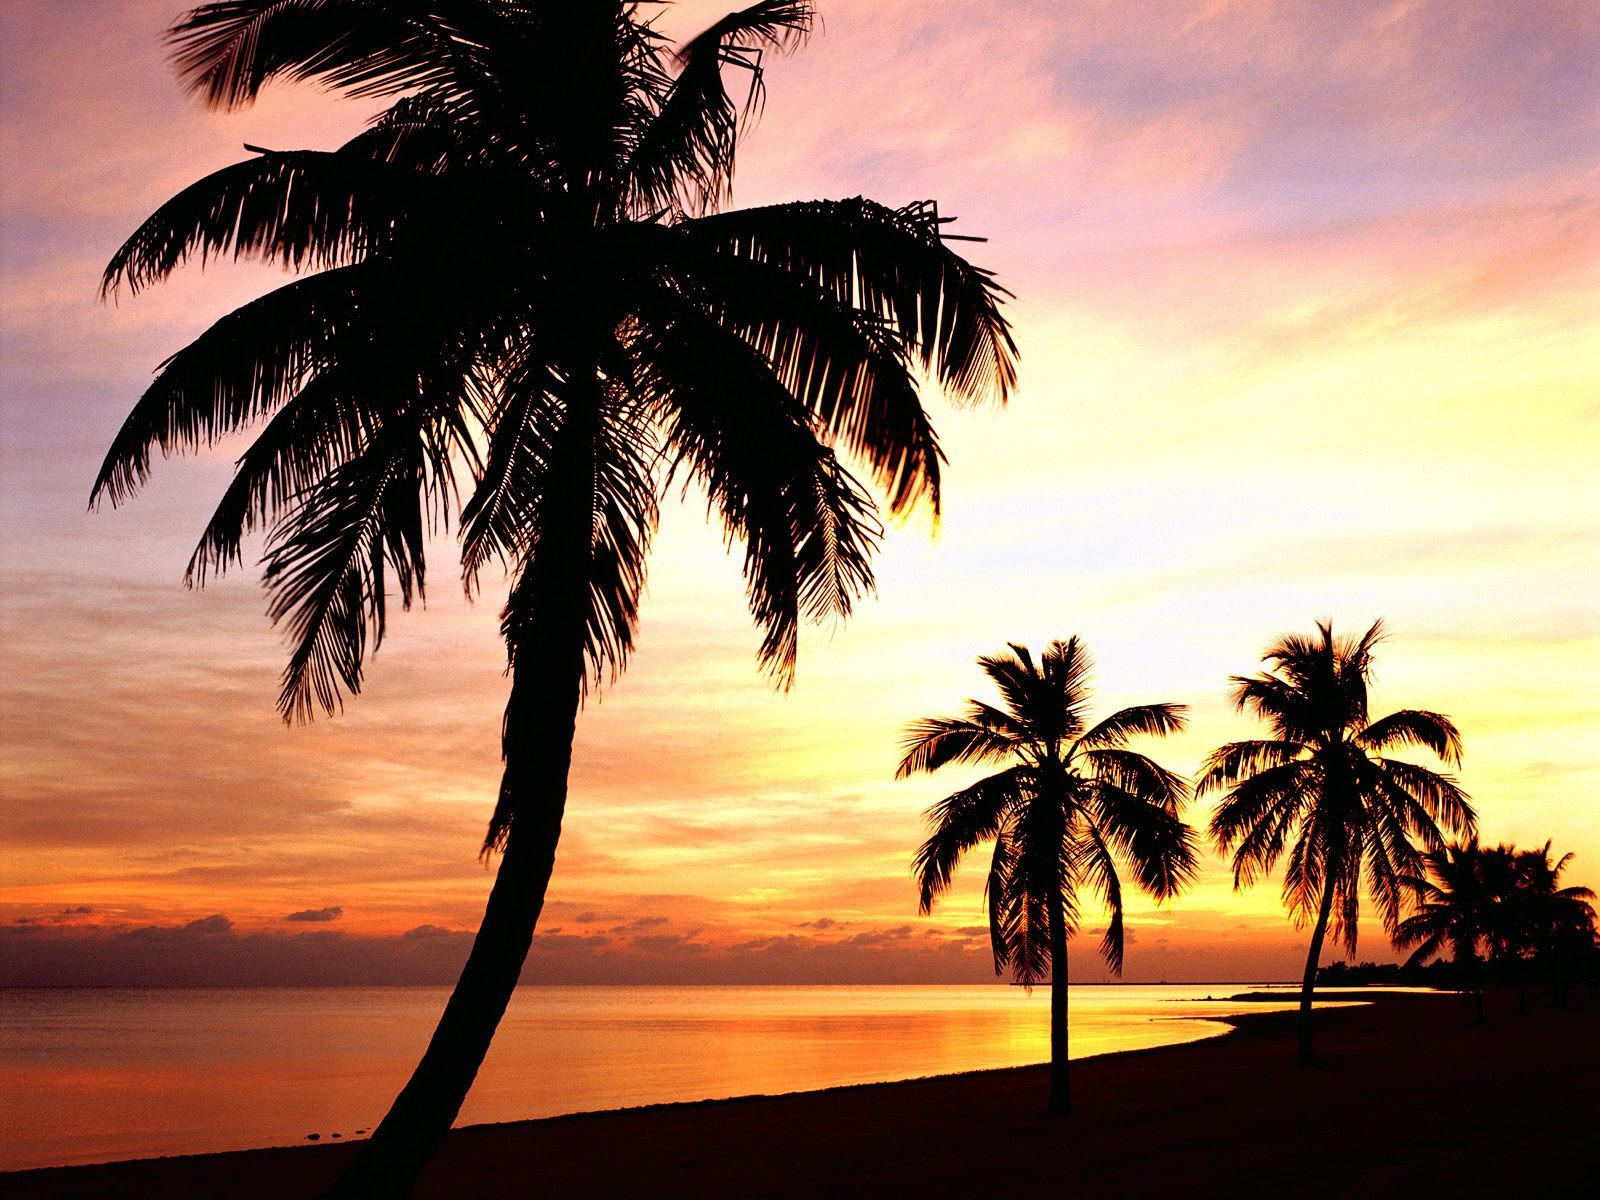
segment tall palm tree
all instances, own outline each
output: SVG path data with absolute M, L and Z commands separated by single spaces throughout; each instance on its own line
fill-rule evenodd
M 1418 877 L 1402 877 L 1401 884 L 1415 896 L 1415 912 L 1397 925 L 1393 940 L 1402 948 L 1415 947 L 1406 965 L 1418 964 L 1449 947 L 1461 982 L 1473 998 L 1475 1022 L 1483 1023 L 1482 959 L 1503 946 L 1508 936 L 1506 917 L 1508 901 L 1517 883 L 1512 847 L 1482 848 L 1472 836 L 1461 843 L 1427 851 L 1422 856 L 1425 874 Z
M 907 728 L 897 779 L 955 764 L 1009 764 L 999 771 L 946 797 L 927 811 L 931 834 L 913 858 L 923 914 L 946 889 L 963 854 L 989 840 L 994 843 L 986 887 L 995 973 L 1010 967 L 1016 981 L 1027 986 L 1051 978 L 1051 1033 L 1050 1110 L 1063 1114 L 1070 1106 L 1068 1063 L 1068 942 L 1080 926 L 1079 889 L 1092 889 L 1110 912 L 1099 949 L 1112 970 L 1121 974 L 1124 960 L 1123 898 L 1116 860 L 1120 858 L 1140 886 L 1160 901 L 1175 896 L 1195 871 L 1194 835 L 1178 813 L 1189 791 L 1185 780 L 1126 746 L 1134 735 L 1163 736 L 1184 728 L 1184 706 L 1164 703 L 1124 708 L 1090 727 L 1088 720 L 1092 663 L 1076 637 L 1051 643 L 1036 663 L 1027 647 L 1010 643 L 1009 653 L 978 658 L 979 664 L 1001 693 L 1001 707 L 970 699 L 964 716 L 919 719 Z
M 370 127 L 333 152 L 262 150 L 189 186 L 150 216 L 109 263 L 104 288 L 144 288 L 192 257 L 249 256 L 296 269 L 296 279 L 229 314 L 167 360 L 114 439 L 91 498 L 124 502 L 148 476 L 151 451 L 192 451 L 249 426 L 260 426 L 189 563 L 192 584 L 239 561 L 247 535 L 266 529 L 265 581 L 291 647 L 279 702 L 285 720 L 303 720 L 360 690 L 365 653 L 383 637 L 388 592 L 406 604 L 423 593 L 426 533 L 455 518 L 469 595 L 483 568 L 502 563 L 511 581 L 502 619 L 512 678 L 503 724 L 504 774 L 483 850 L 503 857 L 472 952 L 421 1064 L 339 1188 L 343 1194 L 404 1194 L 455 1118 L 513 989 L 542 906 L 560 832 L 575 721 L 587 688 L 622 671 L 630 652 L 659 496 L 674 480 L 699 484 L 743 562 L 762 663 L 785 685 L 793 678 L 799 618 L 844 615 L 872 582 L 871 556 L 882 531 L 871 496 L 838 455 L 862 464 L 895 515 L 925 503 L 937 514 L 942 454 L 918 392 L 921 371 L 959 401 L 1003 400 L 1014 385 L 1015 354 L 992 277 L 957 255 L 931 202 L 894 209 L 858 197 L 725 212 L 739 131 L 762 97 L 762 53 L 791 47 L 809 31 L 812 6 L 799 0 L 760 0 L 674 49 L 633 3 L 512 0 L 217 0 L 192 9 L 170 32 L 182 78 L 213 107 L 246 106 L 271 79 L 315 81 L 359 97 L 393 97 Z M 723 83 L 743 73 L 743 104 Z
M 1222 791 L 1209 831 L 1222 852 L 1232 851 L 1235 888 L 1244 888 L 1272 870 L 1287 849 L 1283 896 L 1298 926 L 1314 920 L 1300 1000 L 1298 1050 L 1301 1062 L 1314 1062 L 1310 1006 L 1318 963 L 1328 926 L 1354 952 L 1363 877 L 1386 930 L 1393 934 L 1399 923 L 1403 899 L 1402 879 L 1421 877 L 1424 863 L 1413 839 L 1436 851 L 1445 843 L 1439 824 L 1456 836 L 1474 835 L 1477 821 L 1466 796 L 1451 776 L 1382 753 L 1395 748 L 1422 747 L 1452 766 L 1460 764 L 1460 734 L 1446 715 L 1423 710 L 1400 710 L 1376 720 L 1369 719 L 1368 698 L 1373 649 L 1384 633 L 1380 620 L 1358 638 L 1335 638 L 1330 623 L 1319 623 L 1317 636 L 1284 635 L 1263 653 L 1269 671 L 1232 679 L 1232 701 L 1239 711 L 1253 713 L 1270 727 L 1272 738 L 1229 743 L 1209 754 L 1196 785 L 1196 796 Z

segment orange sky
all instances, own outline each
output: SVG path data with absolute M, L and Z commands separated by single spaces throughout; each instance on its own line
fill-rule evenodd
M 736 202 L 864 194 L 894 205 L 933 196 L 1010 289 L 1022 387 L 1007 413 L 956 413 L 929 397 L 950 461 L 942 529 L 914 520 L 887 538 L 876 595 L 846 627 L 804 637 L 797 688 L 778 695 L 758 673 L 738 573 L 694 500 L 666 508 L 635 663 L 581 718 L 572 799 L 547 913 L 525 979 L 986 979 L 980 872 L 965 872 L 933 918 L 918 918 L 908 868 L 925 808 L 963 777 L 892 782 L 899 728 L 981 689 L 974 658 L 1005 643 L 1079 634 L 1096 654 L 1102 707 L 1169 699 L 1192 705 L 1191 732 L 1148 751 L 1186 773 L 1212 745 L 1251 733 L 1225 706 L 1225 677 L 1251 671 L 1269 639 L 1327 616 L 1347 630 L 1386 618 L 1375 706 L 1440 708 L 1460 724 L 1484 839 L 1578 852 L 1570 879 L 1600 884 L 1600 471 L 1600 87 L 1600 9 L 1587 1 L 1292 4 L 832 0 L 822 33 L 791 59 L 770 62 L 767 108 L 741 159 Z M 285 730 L 272 710 L 283 650 L 248 571 L 189 594 L 180 570 L 228 470 L 228 451 L 159 465 L 148 490 L 123 511 L 84 512 L 88 488 L 109 438 L 160 359 L 277 276 L 254 267 L 212 267 L 113 306 L 95 298 L 103 262 L 157 202 L 251 144 L 333 146 L 369 111 L 309 89 L 278 92 L 240 115 L 210 114 L 182 97 L 161 55 L 166 0 L 9 0 L 0 10 L 0 388 L 0 590 L 4 981 L 450 979 L 490 883 L 474 855 L 493 801 L 504 682 L 492 591 L 474 608 L 453 588 L 449 540 L 437 544 L 428 607 L 395 620 L 362 694 L 336 719 Z M 1171 909 L 1131 905 L 1128 979 L 1292 976 L 1303 951 L 1270 883 L 1236 897 L 1219 859 Z M 696 1 L 664 21 L 691 33 L 723 9 Z M 1359 957 L 1387 956 L 1373 919 Z M 1085 943 L 1074 976 L 1104 977 Z

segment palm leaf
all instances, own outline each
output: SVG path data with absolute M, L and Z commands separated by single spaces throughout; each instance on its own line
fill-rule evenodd
M 102 294 L 124 284 L 134 292 L 163 279 L 195 253 L 203 264 L 211 256 L 253 257 L 291 269 L 322 268 L 349 263 L 381 243 L 397 224 L 420 207 L 419 187 L 423 181 L 414 172 L 345 152 L 278 152 L 258 150 L 255 156 L 214 172 L 176 194 L 149 217 L 111 258 L 102 279 Z
M 317 707 L 331 713 L 341 705 L 341 691 L 359 692 L 369 635 L 374 648 L 383 639 L 386 619 L 386 568 L 391 569 L 405 606 L 422 591 L 424 572 L 424 523 L 420 499 L 422 459 L 417 431 L 398 421 L 357 457 L 330 471 L 275 528 L 267 550 L 265 577 L 271 596 L 269 617 L 286 625 L 292 649 L 283 677 L 279 708 L 285 720 L 309 720 Z
M 430 0 L 427 5 L 398 5 L 381 0 L 216 0 L 193 9 L 169 31 L 175 65 L 188 87 L 216 107 L 238 107 L 253 101 L 265 84 L 274 77 L 294 81 L 322 80 L 355 96 L 386 95 L 446 83 L 472 53 L 473 43 L 463 36 L 472 18 L 495 11 L 492 5 L 466 0 Z
M 713 253 L 689 221 L 676 227 L 677 238 L 663 248 L 663 269 L 672 273 L 676 287 L 721 324 L 734 331 L 757 350 L 779 380 L 844 448 L 867 465 L 889 499 L 891 512 L 901 513 L 926 498 L 938 517 L 942 452 L 907 366 L 905 344 L 893 327 L 877 314 L 841 300 L 809 278 L 786 271 L 773 263 Z
M 1459 767 L 1462 760 L 1463 747 L 1458 729 L 1445 715 L 1421 710 L 1400 710 L 1371 723 L 1356 735 L 1356 742 L 1368 750 L 1378 753 L 1395 747 L 1418 746 L 1428 749 L 1447 764 Z
M 1142 735 L 1159 736 L 1180 732 L 1185 728 L 1187 706 L 1173 702 L 1129 707 L 1115 713 L 1098 723 L 1079 738 L 1079 744 L 1086 749 L 1117 748 L 1124 746 L 1130 737 Z
M 156 379 L 134 407 L 111 444 L 91 493 L 91 505 L 105 494 L 116 505 L 129 497 L 148 476 L 151 446 L 159 446 L 164 454 L 206 446 L 271 411 L 300 385 L 318 364 L 337 356 L 338 343 L 365 337 L 368 313 L 363 305 L 385 286 L 397 282 L 386 268 L 363 262 L 297 280 L 233 311 L 163 363 Z
M 927 718 L 909 724 L 902 738 L 904 754 L 896 772 L 896 779 L 920 772 L 931 772 L 951 763 L 981 762 L 1001 759 L 1016 749 L 1014 740 L 987 726 L 958 718 Z
M 722 66 L 731 65 L 748 71 L 748 88 L 743 111 L 748 114 L 760 106 L 764 87 L 761 59 L 762 48 L 790 49 L 809 33 L 812 17 L 811 4 L 794 0 L 767 0 L 729 15 L 682 45 L 676 55 L 679 73 L 664 89 L 659 108 L 630 152 L 623 174 L 633 194 L 630 207 L 638 213 L 658 211 L 677 203 L 701 213 L 724 201 L 731 188 L 741 112 L 723 86 Z
M 675 464 L 703 485 L 730 538 L 743 543 L 745 580 L 751 611 L 763 633 L 759 660 L 785 683 L 792 681 L 800 616 L 817 620 L 848 617 L 855 597 L 872 587 L 870 557 L 881 531 L 870 499 L 813 431 L 807 414 L 744 341 L 689 306 L 661 293 L 640 310 L 641 319 L 627 342 L 635 365 L 635 390 L 664 416 L 664 443 Z
M 1202 764 L 1201 772 L 1195 783 L 1194 791 L 1197 797 L 1212 791 L 1227 788 L 1262 772 L 1284 766 L 1301 758 L 1306 752 L 1306 747 L 1295 741 L 1246 740 L 1227 744 L 1210 753 Z
M 894 210 L 859 197 L 840 201 L 816 201 L 746 209 L 699 218 L 687 224 L 725 254 L 772 263 L 795 277 L 814 279 L 839 301 L 891 319 L 912 351 L 953 396 L 970 401 L 993 395 L 1003 402 L 1015 386 L 1016 348 L 999 308 L 1005 293 L 986 272 L 969 264 L 945 246 L 942 220 L 930 204 Z
M 1028 776 L 1022 769 L 1013 768 L 988 777 L 941 800 L 928 810 L 927 820 L 931 833 L 913 857 L 913 872 L 919 882 L 919 908 L 924 914 L 931 911 L 933 900 L 948 888 L 955 867 L 962 855 L 976 845 L 1000 835 L 1010 815 L 1027 794 Z
M 1198 869 L 1193 830 L 1177 815 L 1176 804 L 1165 789 L 1162 770 L 1149 763 L 1156 773 L 1157 791 L 1143 790 L 1150 785 L 1137 775 L 1123 776 L 1136 786 L 1130 788 L 1103 776 L 1088 791 L 1088 826 L 1093 829 L 1096 840 L 1103 839 L 1120 850 L 1143 890 L 1160 901 L 1174 896 L 1193 879 Z

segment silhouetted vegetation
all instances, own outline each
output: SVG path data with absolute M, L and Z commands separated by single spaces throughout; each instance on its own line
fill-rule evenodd
M 1337 960 L 1318 968 L 1316 986 L 1329 988 L 1382 986 L 1451 987 L 1447 980 L 1452 977 L 1448 963 L 1442 960 L 1427 964 L 1362 962 L 1358 964 Z
M 1234 706 L 1267 722 L 1273 737 L 1224 745 L 1206 758 L 1195 792 L 1223 791 L 1209 828 L 1220 850 L 1232 851 L 1235 888 L 1248 886 L 1267 873 L 1287 854 L 1282 897 L 1298 926 L 1310 922 L 1313 928 L 1302 984 L 1298 1038 L 1300 1061 L 1314 1062 L 1311 1004 L 1324 937 L 1329 928 L 1354 952 L 1363 877 L 1386 930 L 1393 932 L 1400 922 L 1406 880 L 1422 875 L 1422 858 L 1412 839 L 1434 849 L 1444 845 L 1439 825 L 1458 835 L 1474 833 L 1476 816 L 1454 778 L 1383 754 L 1395 747 L 1423 747 L 1450 764 L 1459 764 L 1462 744 L 1454 724 L 1440 713 L 1406 709 L 1369 720 L 1368 693 L 1373 649 L 1383 632 L 1379 621 L 1358 638 L 1335 638 L 1330 624 L 1319 623 L 1317 636 L 1284 635 L 1263 653 L 1270 670 L 1251 677 L 1232 677 Z
M 232 312 L 166 361 L 117 434 L 92 493 L 122 503 L 146 480 L 152 450 L 187 452 L 260 425 L 189 563 L 192 584 L 241 561 L 244 538 L 263 529 L 270 612 L 291 643 L 279 704 L 286 720 L 306 719 L 360 690 L 366 653 L 385 636 L 388 596 L 422 596 L 428 531 L 456 527 L 469 592 L 484 568 L 504 567 L 512 582 L 502 621 L 512 685 L 503 723 L 504 774 L 483 850 L 504 854 L 472 953 L 421 1064 L 339 1188 L 341 1194 L 404 1194 L 457 1114 L 510 996 L 539 918 L 559 836 L 576 715 L 588 685 L 622 670 L 631 650 L 658 500 L 672 480 L 702 487 L 731 544 L 741 545 L 750 608 L 762 631 L 760 662 L 784 683 L 793 675 L 800 617 L 844 616 L 872 581 L 871 558 L 882 530 L 871 495 L 837 455 L 862 463 L 893 514 L 939 503 L 941 454 L 915 382 L 921 369 L 963 401 L 1005 397 L 1014 384 L 1014 351 L 992 277 L 952 252 L 932 203 L 892 209 L 859 197 L 726 212 L 739 131 L 762 97 L 762 53 L 792 47 L 809 32 L 812 6 L 798 0 L 762 0 L 673 48 L 630 3 L 458 0 L 412 5 L 349 0 L 222 0 L 192 9 L 170 33 L 186 85 L 215 107 L 248 105 L 271 79 L 310 81 L 392 102 L 369 127 L 334 152 L 259 150 L 181 191 L 149 217 L 110 261 L 103 285 L 141 290 L 192 257 L 253 257 L 303 272 L 290 283 Z M 724 71 L 744 80 L 742 99 L 724 90 Z
M 956 764 L 1010 765 L 946 797 L 927 812 L 932 832 L 914 858 L 922 913 L 928 913 L 964 854 L 983 842 L 995 842 L 985 886 L 996 974 L 1008 968 L 1024 986 L 1052 979 L 1050 1109 L 1062 1113 L 1070 1107 L 1068 1060 L 1068 941 L 1079 929 L 1079 889 L 1089 888 L 1104 903 L 1110 918 L 1099 947 L 1109 966 L 1120 975 L 1124 958 L 1123 902 L 1117 859 L 1123 860 L 1140 886 L 1160 900 L 1174 896 L 1195 871 L 1194 835 L 1178 814 L 1189 791 L 1184 779 L 1125 747 L 1134 735 L 1162 736 L 1183 729 L 1183 706 L 1167 703 L 1124 708 L 1094 725 L 1088 725 L 1090 659 L 1076 638 L 1050 643 L 1037 663 L 1027 648 L 1011 643 L 1010 652 L 977 660 L 1001 694 L 1001 707 L 970 699 L 964 716 L 921 719 L 908 727 L 897 778 Z
M 1488 982 L 1516 985 L 1520 1008 L 1525 1008 L 1529 980 L 1543 980 L 1557 1004 L 1565 1004 L 1568 989 L 1578 980 L 1594 977 L 1597 929 L 1593 892 L 1582 886 L 1561 887 L 1560 877 L 1573 855 L 1552 862 L 1549 841 L 1540 850 L 1518 851 L 1512 846 L 1480 847 L 1475 839 L 1426 854 L 1426 875 L 1406 882 L 1417 895 L 1417 912 L 1399 925 L 1395 937 L 1397 946 L 1416 947 L 1407 965 L 1417 965 L 1450 947 L 1452 981 L 1474 997 L 1476 1020 L 1483 1021 L 1482 988 Z

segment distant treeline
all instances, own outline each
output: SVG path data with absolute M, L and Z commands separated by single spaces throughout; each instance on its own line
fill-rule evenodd
M 1407 986 L 1469 991 L 1477 985 L 1545 989 L 1559 1002 L 1575 986 L 1600 987 L 1600 947 L 1589 947 L 1587 951 L 1561 957 L 1562 961 L 1496 958 L 1467 963 L 1440 958 L 1427 963 L 1379 963 L 1367 961 L 1356 964 L 1338 961 L 1321 966 L 1317 973 L 1317 986 L 1327 988 L 1370 986 Z

